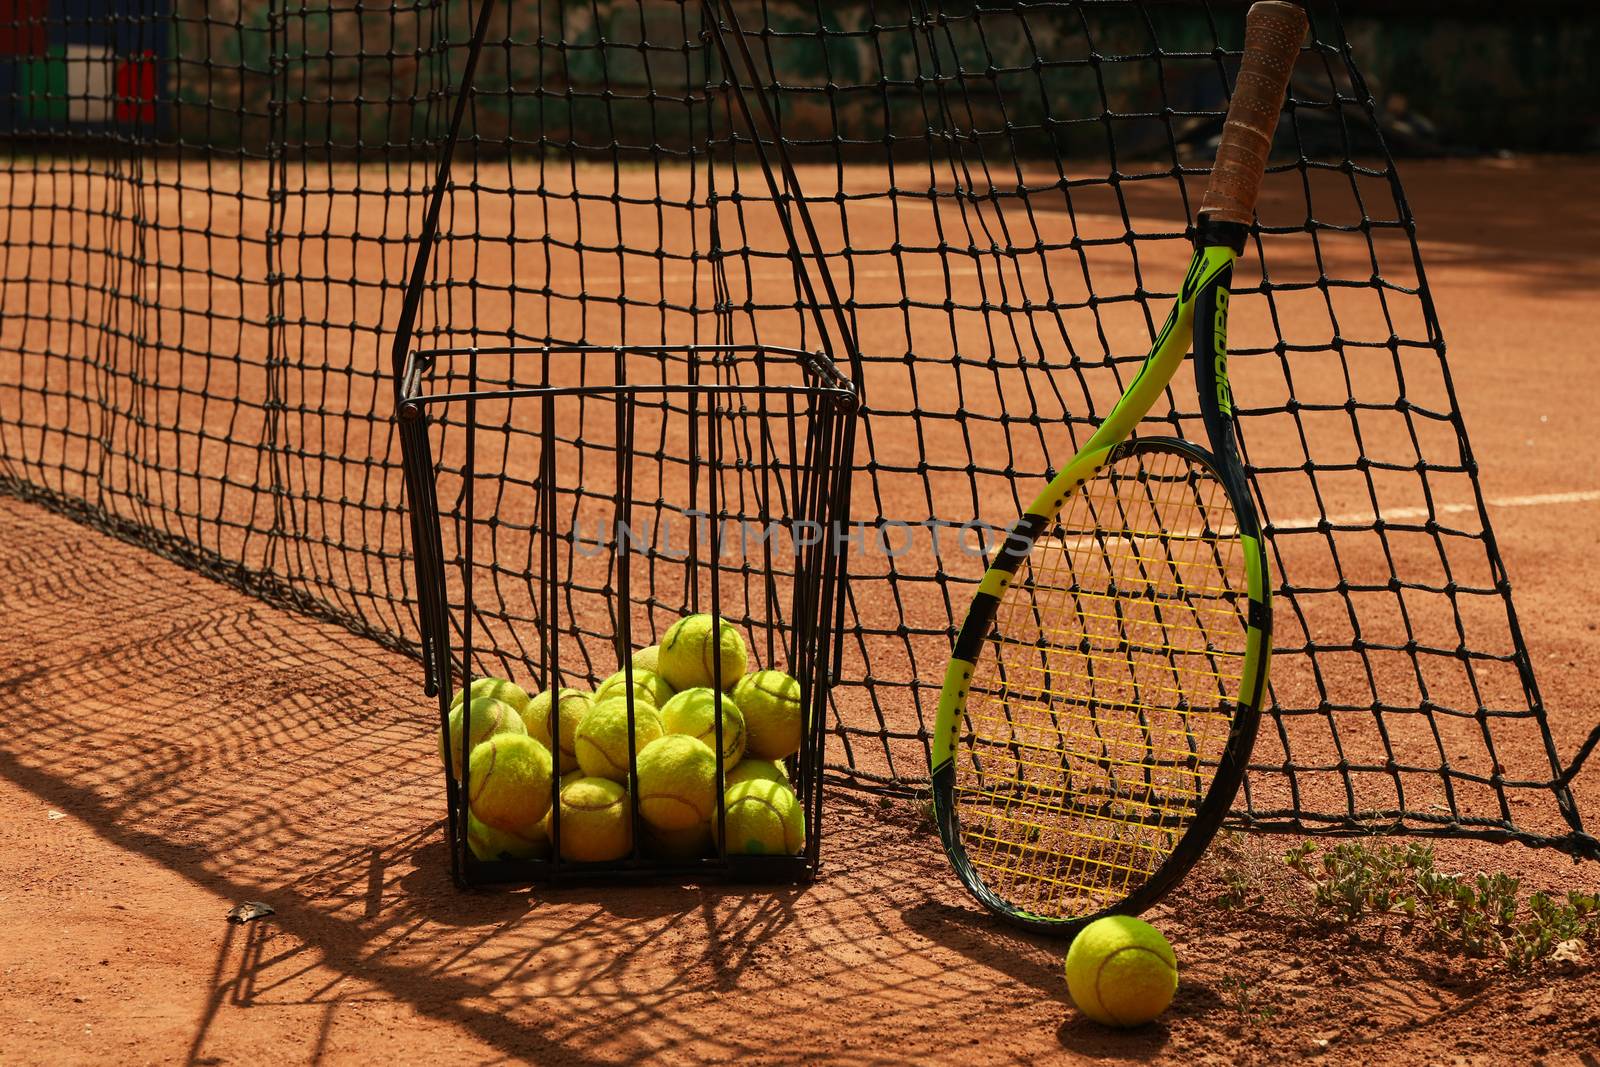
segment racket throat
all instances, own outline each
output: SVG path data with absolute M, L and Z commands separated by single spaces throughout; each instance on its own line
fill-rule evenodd
M 1198 217 L 1195 229 L 1194 241 L 1197 248 L 1214 247 L 1223 247 L 1231 249 L 1236 256 L 1243 254 L 1250 227 L 1244 224 L 1214 218 L 1202 212 Z
M 1238 495 L 1246 488 L 1237 476 L 1241 467 L 1235 433 L 1235 403 L 1230 371 L 1228 320 L 1232 301 L 1231 286 L 1233 267 L 1231 263 L 1210 277 L 1195 294 L 1192 339 L 1193 370 L 1200 411 L 1212 452 L 1219 457 L 1221 471 L 1232 483 L 1229 488 Z

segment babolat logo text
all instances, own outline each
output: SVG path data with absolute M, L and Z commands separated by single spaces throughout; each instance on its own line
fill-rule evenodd
M 1219 286 L 1216 291 L 1216 305 L 1213 324 L 1214 373 L 1218 406 L 1223 415 L 1232 415 L 1231 391 L 1227 374 L 1227 318 L 1229 293 L 1227 289 Z

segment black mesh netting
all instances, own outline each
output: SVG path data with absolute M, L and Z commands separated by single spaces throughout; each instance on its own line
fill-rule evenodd
M 389 356 L 408 271 L 479 6 L 462 2 L 59 0 L 11 5 L 0 19 L 0 97 L 8 155 L 0 183 L 0 483 L 234 582 L 414 651 L 416 632 Z M 941 670 L 981 561 L 983 534 L 1012 520 L 1056 458 L 1071 454 L 1138 365 L 1174 291 L 1241 39 L 1242 4 L 1125 2 L 793 2 L 736 5 L 765 95 L 801 191 L 859 351 L 834 353 L 862 390 L 843 666 L 833 698 L 832 773 L 860 787 L 921 788 Z M 1237 815 L 1262 829 L 1408 831 L 1523 839 L 1596 856 L 1568 787 L 1579 762 L 1553 743 L 1479 489 L 1403 194 L 1334 8 L 1321 2 L 1294 83 L 1232 309 L 1236 405 L 1279 579 L 1273 703 Z M 748 344 L 822 348 L 733 88 L 701 5 L 663 1 L 503 2 L 493 9 L 418 320 L 417 343 Z M 1151 419 L 1159 431 L 1199 433 L 1191 383 L 1182 374 Z M 490 585 L 527 579 L 501 568 Z

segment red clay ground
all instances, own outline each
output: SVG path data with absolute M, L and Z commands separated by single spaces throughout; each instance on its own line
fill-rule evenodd
M 596 1063 L 652 1057 L 668 1062 L 841 1060 L 1269 1062 L 1316 1053 L 1329 1062 L 1599 1063 L 1600 975 L 1592 968 L 1515 977 L 1400 934 L 1331 932 L 1308 919 L 1305 890 L 1275 862 L 1287 839 L 1246 839 L 1228 846 L 1265 899 L 1247 911 L 1218 911 L 1221 853 L 1153 915 L 1175 940 L 1184 975 L 1178 1003 L 1161 1024 L 1129 1034 L 1108 1033 L 1075 1015 L 1059 975 L 1060 945 L 997 927 L 957 888 L 912 807 L 841 793 L 830 803 L 821 881 L 803 889 L 653 888 L 462 894 L 449 885 L 440 827 L 442 801 L 418 667 L 348 634 L 278 611 L 35 508 L 0 501 L 0 598 L 11 624 L 0 637 L 1 678 L 11 711 L 0 730 L 0 924 L 2 1062 L 361 1062 L 383 1058 Z M 1593 184 L 1600 165 L 1409 164 L 1405 171 L 1468 425 L 1523 623 L 1564 756 L 1600 714 L 1590 686 L 1600 659 L 1590 591 L 1597 587 L 1595 469 L 1600 413 L 1573 397 L 1592 394 L 1586 362 L 1599 217 L 1573 191 Z M 1521 848 L 1440 845 L 1441 868 L 1510 870 L 1531 887 L 1600 889 L 1600 868 Z M 278 914 L 254 925 L 229 927 L 222 914 L 240 900 L 267 900 Z M 1592 809 L 1600 804 L 1594 771 L 1579 783 Z

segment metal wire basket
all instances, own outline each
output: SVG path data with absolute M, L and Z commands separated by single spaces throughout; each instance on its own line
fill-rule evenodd
M 795 855 L 749 855 L 730 852 L 724 827 L 722 718 L 716 716 L 717 796 L 712 847 L 699 857 L 661 860 L 652 854 L 635 790 L 629 790 L 632 846 L 627 856 L 603 864 L 563 859 L 559 775 L 552 775 L 548 854 L 525 860 L 484 860 L 468 846 L 468 801 L 472 788 L 466 741 L 453 757 L 463 776 L 445 775 L 452 874 L 463 885 L 553 880 L 722 877 L 767 881 L 808 880 L 818 869 L 825 708 L 839 648 L 856 393 L 824 357 L 811 353 L 751 345 L 510 347 L 416 350 L 403 367 L 397 412 L 407 486 L 427 689 L 436 698 L 443 737 L 455 692 L 488 675 L 510 678 L 531 693 L 586 688 L 629 665 L 631 651 L 654 642 L 683 613 L 705 612 L 736 625 L 748 639 L 750 667 L 783 670 L 799 681 L 804 725 L 800 747 L 786 767 L 805 816 L 804 844 Z M 630 674 L 625 689 L 631 740 L 639 710 Z M 628 782 L 637 781 L 637 745 L 629 740 Z M 560 737 L 560 700 L 549 734 Z

